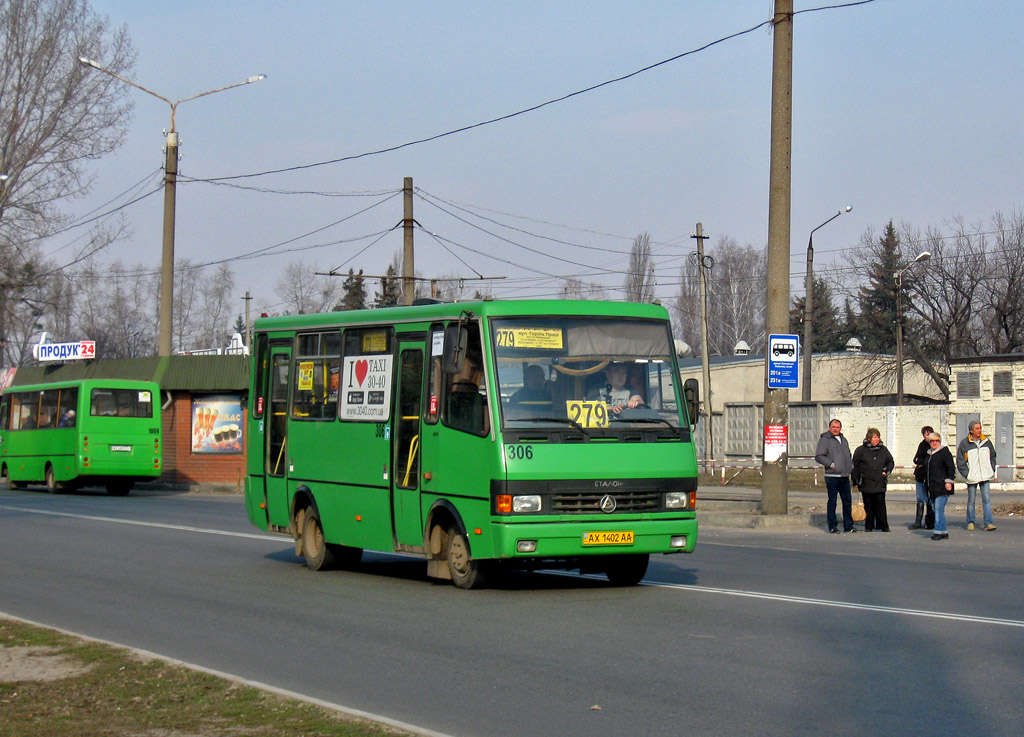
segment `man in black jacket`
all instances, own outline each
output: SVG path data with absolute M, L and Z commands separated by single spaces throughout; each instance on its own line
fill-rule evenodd
M 838 521 L 836 515 L 836 497 L 841 497 L 844 532 L 856 532 L 853 522 L 850 477 L 853 468 L 851 451 L 847 440 L 842 434 L 842 423 L 837 419 L 831 419 L 828 431 L 821 434 L 815 452 L 815 460 L 825 468 L 825 482 L 828 496 L 827 507 L 827 520 L 830 533 L 838 533 Z

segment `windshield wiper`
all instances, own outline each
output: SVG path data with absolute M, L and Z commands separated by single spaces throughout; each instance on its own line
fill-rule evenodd
M 567 424 L 577 429 L 586 436 L 590 437 L 586 429 L 579 423 L 571 419 L 565 418 L 565 419 L 546 416 L 537 416 L 539 417 L 511 418 L 506 418 L 506 421 L 515 422 L 519 422 L 523 421 L 530 422 L 551 422 Z
M 662 424 L 662 423 L 672 430 L 677 437 L 681 437 L 682 428 L 673 425 L 663 418 L 654 418 L 644 417 L 642 418 L 635 418 L 619 419 L 620 422 L 638 423 L 649 424 Z

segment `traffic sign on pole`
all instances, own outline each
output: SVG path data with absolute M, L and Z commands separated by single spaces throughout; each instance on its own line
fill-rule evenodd
M 796 389 L 799 385 L 798 371 L 799 359 L 799 336 L 792 334 L 771 334 L 769 338 L 767 349 L 768 359 L 768 388 L 773 389 Z

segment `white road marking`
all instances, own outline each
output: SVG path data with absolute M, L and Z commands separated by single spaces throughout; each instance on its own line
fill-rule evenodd
M 1009 619 L 877 605 L 819 599 L 753 591 L 737 590 L 688 584 L 678 584 L 643 580 L 641 585 L 673 590 L 686 591 L 750 598 L 811 606 L 819 606 L 947 620 L 967 623 L 984 624 L 1024 628 L 1024 620 Z M 77 514 L 6 505 L 0 505 L 1 509 L 45 515 L 190 532 L 270 541 L 280 544 L 285 541 L 285 537 L 264 534 L 235 532 L 190 526 L 166 524 L 97 516 Z M 579 574 L 552 570 L 547 573 L 575 576 Z M 586 578 L 602 579 L 601 576 L 587 574 Z

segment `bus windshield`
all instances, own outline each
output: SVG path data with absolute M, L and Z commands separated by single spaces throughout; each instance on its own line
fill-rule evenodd
M 90 416 L 105 416 L 143 418 L 153 418 L 153 401 L 152 392 L 148 390 L 93 388 L 90 394 Z
M 672 343 L 668 324 L 663 321 L 560 316 L 492 320 L 492 335 L 504 426 L 510 428 L 550 428 L 568 425 L 584 430 L 634 427 L 643 426 L 678 428 L 682 426 L 673 370 Z

